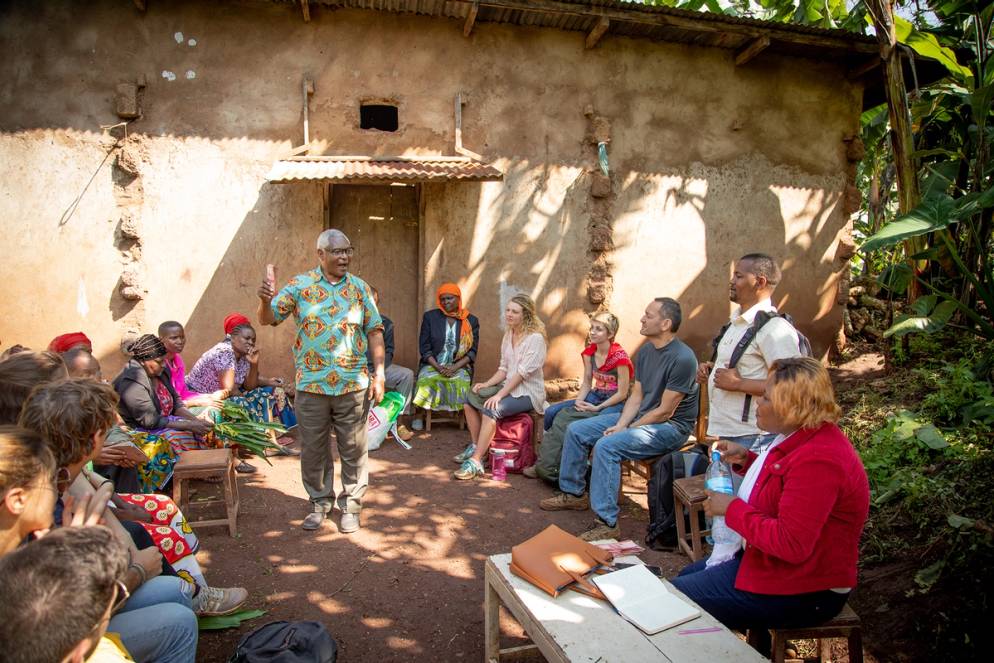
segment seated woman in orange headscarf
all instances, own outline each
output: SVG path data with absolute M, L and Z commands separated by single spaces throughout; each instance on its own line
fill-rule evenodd
M 463 307 L 461 290 L 454 283 L 446 283 L 439 288 L 436 296 L 437 308 L 425 312 L 421 323 L 419 340 L 421 361 L 413 403 L 423 409 L 435 411 L 461 411 L 470 387 L 479 341 L 479 320 Z

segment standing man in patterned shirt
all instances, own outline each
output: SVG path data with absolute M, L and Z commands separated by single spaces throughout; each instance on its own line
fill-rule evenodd
M 277 325 L 293 314 L 297 329 L 293 351 L 296 368 L 296 408 L 301 434 L 301 475 L 314 510 L 304 519 L 303 530 L 316 530 L 335 504 L 334 465 L 330 444 L 330 433 L 334 428 L 341 462 L 342 493 L 337 496 L 337 504 L 342 513 L 339 531 L 350 534 L 360 528 L 361 500 L 368 486 L 366 432 L 369 403 L 379 403 L 384 393 L 384 353 L 383 326 L 370 287 L 361 279 L 347 272 L 353 249 L 347 236 L 339 230 L 329 229 L 320 234 L 317 241 L 318 268 L 294 277 L 277 295 L 274 284 L 267 278 L 259 288 L 258 318 L 262 324 Z M 372 352 L 373 376 L 368 375 L 366 355 L 367 344 Z

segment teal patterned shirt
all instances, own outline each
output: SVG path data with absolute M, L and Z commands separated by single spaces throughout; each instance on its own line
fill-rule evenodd
M 330 395 L 341 395 L 367 389 L 369 384 L 365 351 L 368 343 L 368 333 L 383 329 L 382 319 L 374 303 L 370 287 L 360 278 L 348 273 L 337 285 L 330 283 L 319 268 L 293 277 L 270 303 L 277 325 L 292 314 L 298 327 L 293 348 L 296 370 L 296 389 L 311 393 Z

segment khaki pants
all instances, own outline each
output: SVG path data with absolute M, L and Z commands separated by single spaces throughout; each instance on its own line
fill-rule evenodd
M 361 500 L 368 486 L 367 451 L 367 429 L 368 403 L 365 390 L 342 395 L 332 396 L 299 391 L 296 397 L 296 411 L 301 434 L 301 469 L 302 481 L 315 510 L 330 512 L 335 502 L 343 513 L 360 513 Z M 334 459 L 332 454 L 330 436 L 333 428 L 336 436 L 341 468 L 342 493 L 335 499 L 334 480 Z

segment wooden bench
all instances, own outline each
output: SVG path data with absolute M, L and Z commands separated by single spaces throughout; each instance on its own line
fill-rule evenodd
M 710 529 L 700 529 L 700 516 L 704 511 L 704 503 L 707 498 L 705 490 L 705 474 L 676 480 L 673 484 L 674 508 L 677 531 L 677 542 L 681 550 L 687 554 L 692 561 L 697 561 L 703 557 L 704 551 L 704 537 L 710 534 Z M 687 526 L 684 517 L 684 508 L 688 512 L 690 528 L 690 532 L 685 531 Z
M 465 416 L 462 410 L 456 411 L 434 411 L 425 409 L 425 432 L 430 432 L 433 423 L 454 423 L 458 424 L 459 430 L 464 430 L 466 426 Z
M 828 663 L 831 659 L 831 648 L 829 640 L 833 638 L 843 638 L 847 640 L 849 662 L 854 663 L 862 663 L 863 659 L 862 650 L 861 623 L 858 616 L 847 603 L 836 617 L 820 625 L 804 628 L 782 629 L 770 629 L 771 643 L 771 659 L 773 663 L 785 663 L 786 645 L 789 640 L 816 639 L 818 644 L 819 662 Z M 750 631 L 747 635 L 749 643 L 755 647 L 761 634 Z
M 173 470 L 173 500 L 187 518 L 188 524 L 202 526 L 227 525 L 230 536 L 235 537 L 237 516 L 239 505 L 239 497 L 235 471 L 235 458 L 230 448 L 183 451 Z M 211 499 L 199 502 L 197 506 L 224 503 L 226 512 L 226 519 L 205 519 L 195 520 L 191 517 L 189 509 L 189 488 L 185 483 L 195 479 L 207 479 L 222 476 L 223 499 Z

